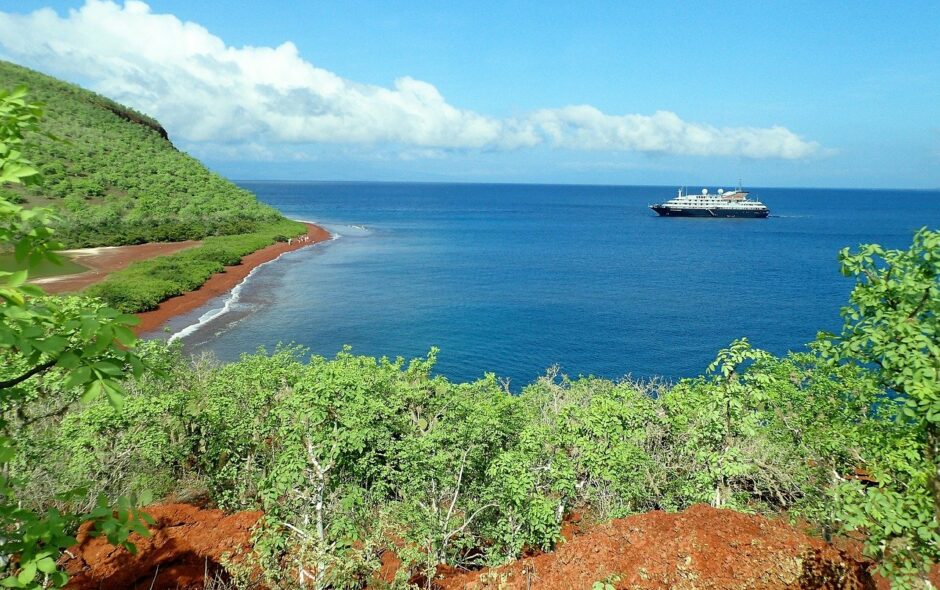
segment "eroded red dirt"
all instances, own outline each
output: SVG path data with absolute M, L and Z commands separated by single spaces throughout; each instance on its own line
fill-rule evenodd
M 609 580 L 620 590 L 674 590 L 888 589 L 887 581 L 870 575 L 871 563 L 860 556 L 858 543 L 845 541 L 836 547 L 804 533 L 782 521 L 699 505 L 677 514 L 653 512 L 588 527 L 577 514 L 566 519 L 562 542 L 554 552 L 531 555 L 500 568 L 468 572 L 442 566 L 433 585 L 438 590 L 508 590 L 512 589 L 541 590 L 590 589 L 595 582 Z M 230 515 L 185 504 L 164 504 L 145 508 L 155 520 L 150 538 L 131 537 L 139 550 L 135 556 L 88 535 L 88 525 L 82 528 L 65 566 L 71 577 L 68 588 L 75 590 L 123 589 L 146 590 L 203 590 L 207 575 L 215 574 L 224 555 L 248 548 L 252 530 L 262 513 L 244 512 Z M 392 548 L 381 555 L 381 568 L 372 577 L 382 587 L 392 581 L 402 563 Z M 930 580 L 940 582 L 940 567 L 935 567 Z
M 155 524 L 150 527 L 152 535 L 146 539 L 134 534 L 130 540 L 137 546 L 137 556 L 122 548 L 116 548 L 101 537 L 90 537 L 88 524 L 82 526 L 77 537 L 78 545 L 69 551 L 76 557 L 67 559 L 64 565 L 70 576 L 69 589 L 76 590 L 118 589 L 195 590 L 203 588 L 207 574 L 211 576 L 218 570 L 223 554 L 233 555 L 249 543 L 252 528 L 261 516 L 261 512 L 243 512 L 228 516 L 220 510 L 206 510 L 185 503 L 148 506 L 144 511 L 154 518 Z
M 781 521 L 698 505 L 678 514 L 654 512 L 612 521 L 572 536 L 553 552 L 520 560 L 499 568 L 448 576 L 437 581 L 441 590 L 472 589 L 522 589 L 526 590 L 589 589 L 598 581 L 620 579 L 613 585 L 619 589 L 681 590 L 690 589 L 875 589 L 874 582 L 868 572 L 869 564 L 855 559 L 821 540 L 810 537 Z

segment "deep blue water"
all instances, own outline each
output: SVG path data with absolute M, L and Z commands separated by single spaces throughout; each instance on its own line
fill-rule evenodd
M 264 344 L 269 350 L 279 342 L 296 342 L 323 356 L 332 356 L 346 343 L 358 354 L 413 357 L 424 355 L 432 345 L 441 349 L 437 371 L 455 380 L 476 379 L 489 370 L 521 387 L 556 363 L 569 375 L 684 377 L 702 373 L 717 351 L 736 337 L 747 336 L 754 345 L 778 354 L 801 349 L 820 329 L 836 330 L 852 283 L 838 272 L 837 253 L 843 247 L 872 241 L 904 249 L 917 227 L 940 225 L 940 192 L 807 189 L 758 189 L 751 191 L 771 208 L 772 218 L 763 220 L 657 218 L 646 205 L 673 196 L 673 187 L 362 183 L 242 182 L 244 186 L 290 217 L 316 221 L 341 236 L 330 243 L 289 254 L 254 273 L 227 312 L 183 340 L 191 351 L 209 350 L 225 361 Z

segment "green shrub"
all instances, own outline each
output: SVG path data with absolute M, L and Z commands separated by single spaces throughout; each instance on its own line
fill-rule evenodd
M 242 257 L 275 242 L 277 237 L 283 235 L 298 235 L 306 231 L 305 225 L 297 222 L 284 220 L 264 227 L 256 233 L 230 236 L 217 236 L 206 238 L 202 245 L 172 254 L 134 263 L 127 268 L 112 274 L 104 281 L 88 288 L 85 294 L 100 298 L 112 306 L 126 313 L 135 313 L 154 309 L 164 300 L 198 288 L 215 273 L 222 271 L 223 267 L 238 264 Z

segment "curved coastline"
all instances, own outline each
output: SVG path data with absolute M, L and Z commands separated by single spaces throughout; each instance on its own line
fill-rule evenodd
M 237 298 L 237 288 L 259 267 L 275 260 L 286 253 L 329 240 L 333 238 L 329 231 L 315 224 L 304 221 L 308 229 L 306 242 L 295 237 L 290 244 L 284 242 L 273 244 L 243 257 L 240 264 L 226 267 L 223 271 L 215 274 L 198 289 L 171 298 L 163 302 L 154 310 L 136 314 L 141 321 L 133 330 L 139 335 L 160 329 L 168 320 L 197 309 L 211 300 L 230 292 Z M 224 312 L 230 305 L 231 297 L 221 310 L 204 319 L 200 318 L 196 325 L 204 323 Z

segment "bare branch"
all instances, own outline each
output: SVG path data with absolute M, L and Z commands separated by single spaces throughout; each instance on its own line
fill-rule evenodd
M 485 505 L 474 512 L 470 517 L 466 519 L 463 525 L 458 528 L 453 530 L 445 535 L 445 540 L 444 544 L 446 545 L 453 536 L 460 533 L 465 530 L 478 515 L 485 510 L 497 506 L 497 503 L 490 503 Z
M 25 373 L 15 378 L 4 381 L 0 381 L 0 389 L 3 389 L 15 386 L 33 376 L 49 369 L 56 364 L 57 360 L 53 359 L 34 367 Z
M 447 512 L 444 522 L 445 526 L 449 522 L 459 495 L 460 488 L 468 454 L 472 448 L 472 446 L 465 450 L 462 456 L 457 480 L 453 497 Z

